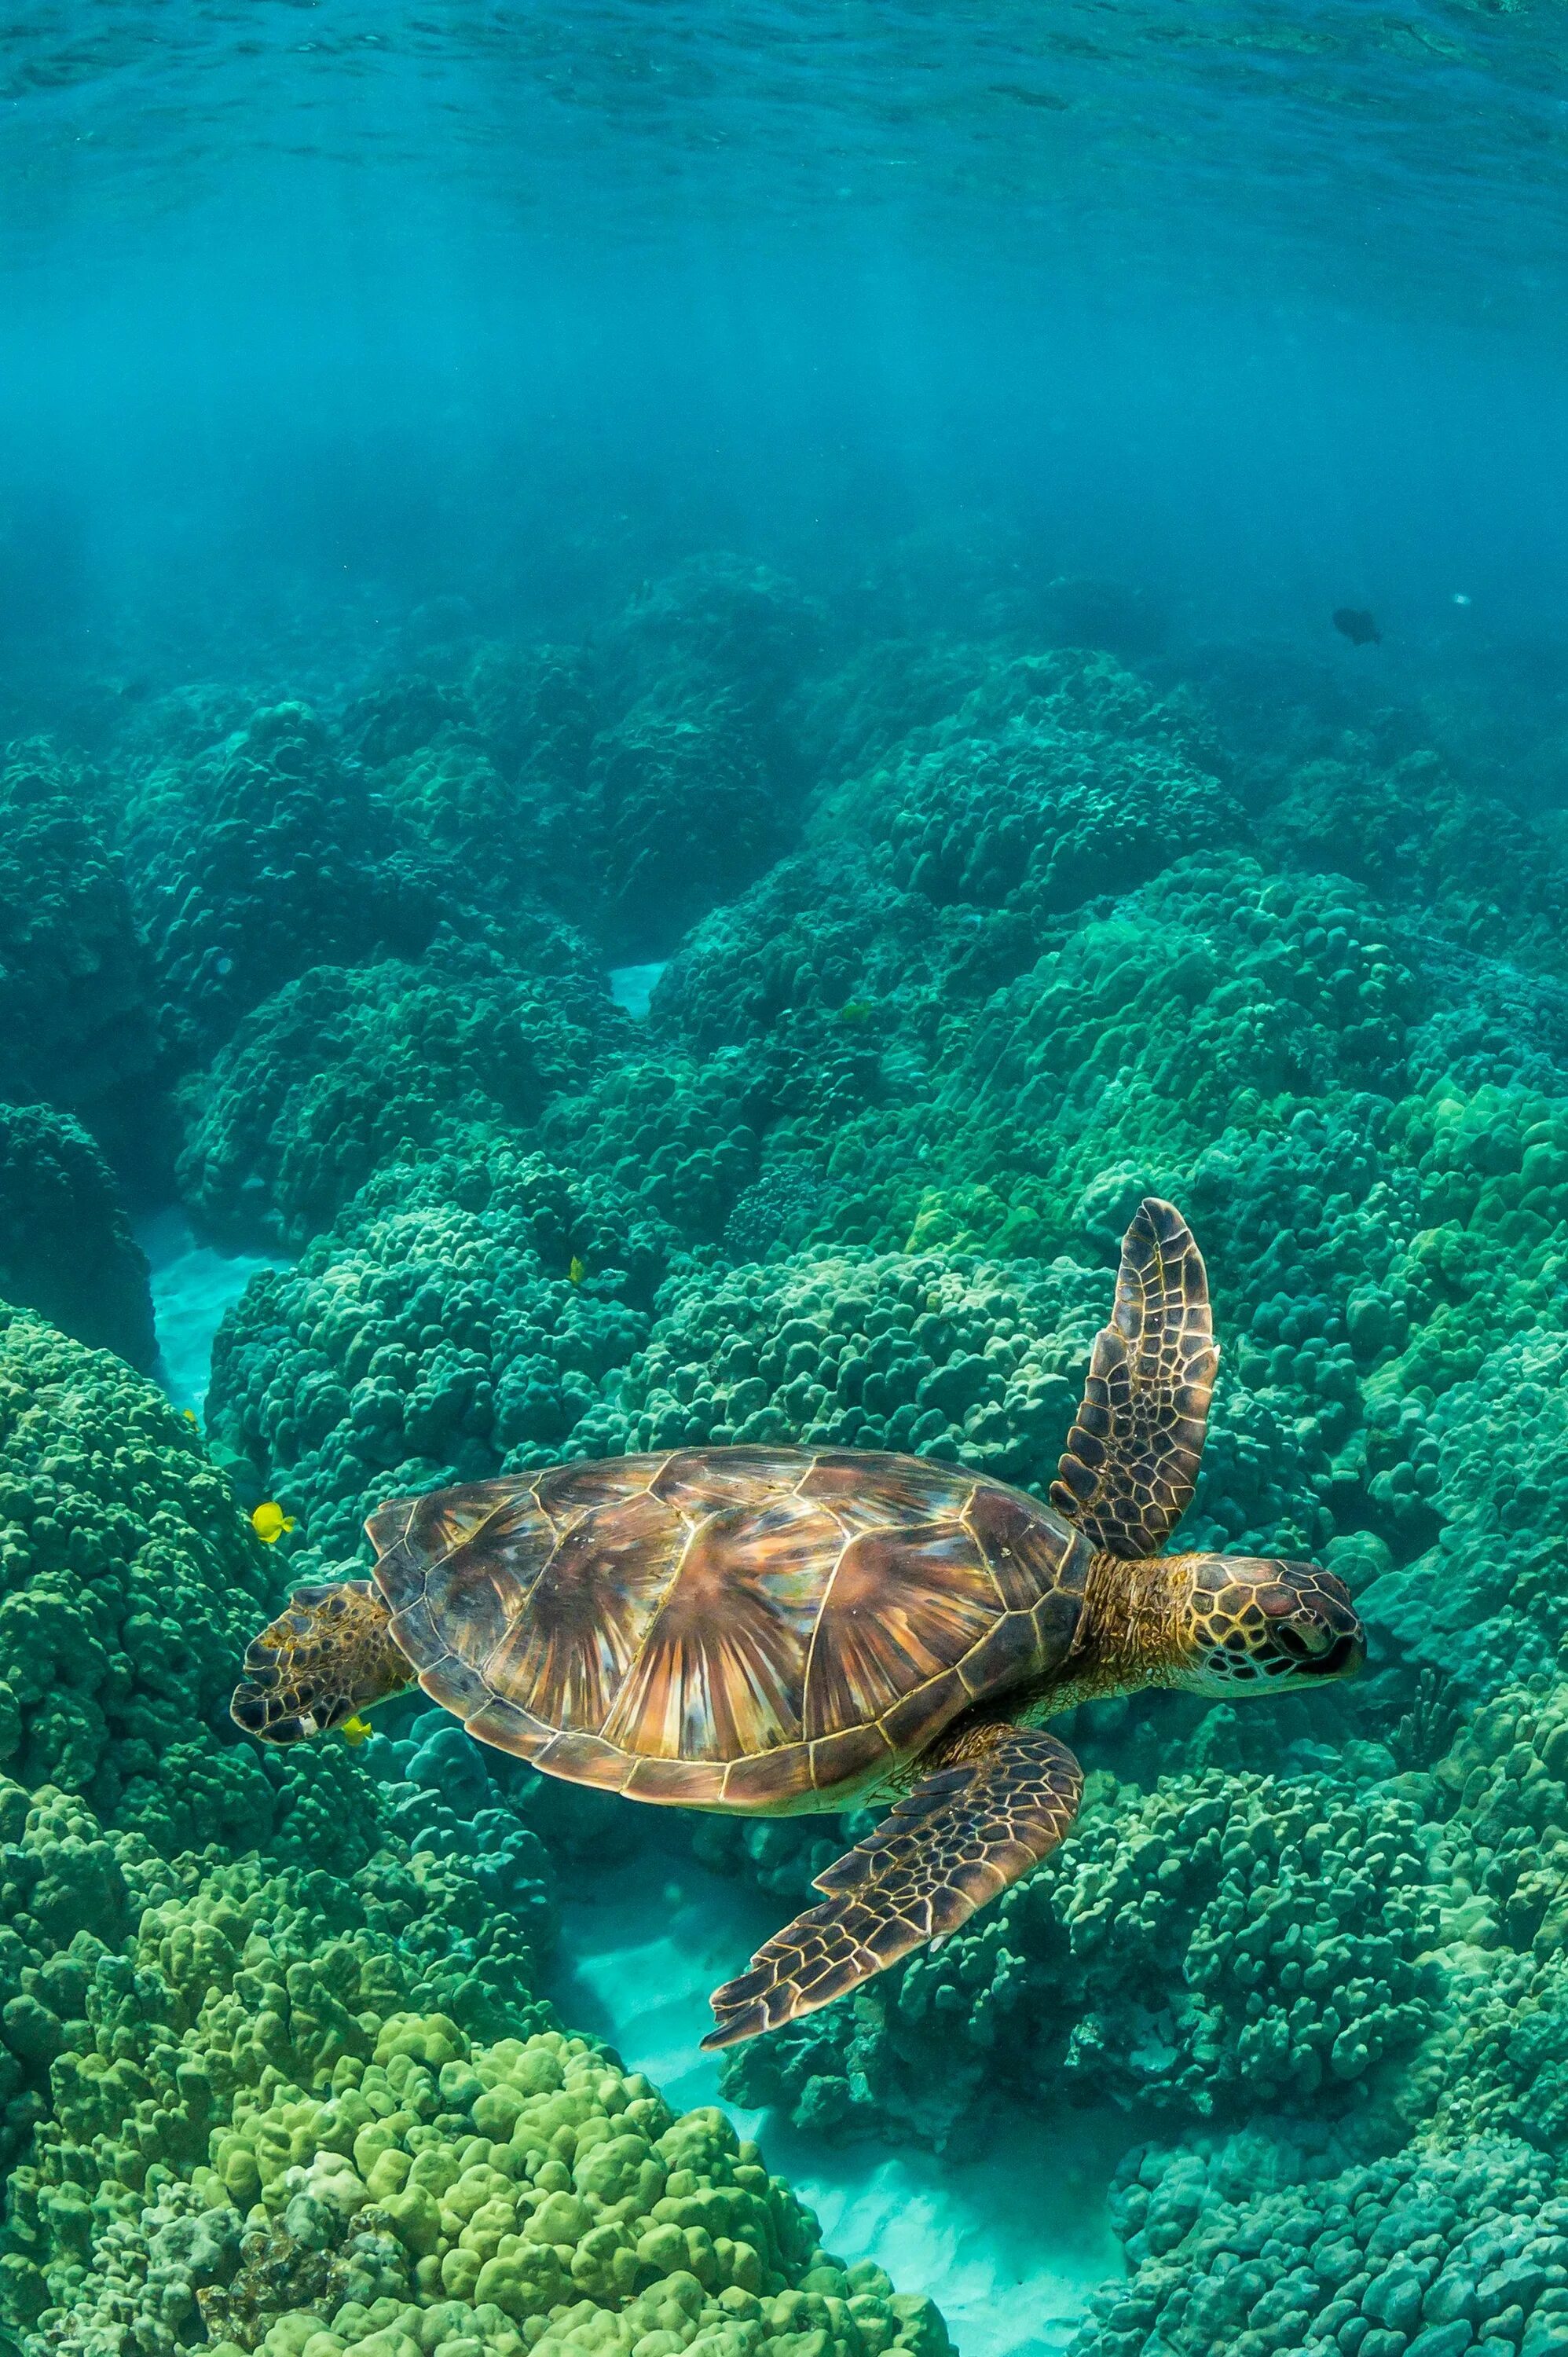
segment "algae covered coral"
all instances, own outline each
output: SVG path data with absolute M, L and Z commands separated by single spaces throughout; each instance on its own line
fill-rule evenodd
M 1069 649 L 1013 606 L 913 653 L 883 584 L 812 587 L 732 561 L 690 564 L 608 604 L 594 630 L 533 639 L 458 613 L 295 689 L 169 691 L 87 732 L 66 709 L 9 754 L 5 985 L 21 1010 L 4 1183 L 29 1251 L 0 1348 L 0 1746 L 5 1746 L 6 2318 L 39 2348 L 266 2346 L 272 2357 L 403 2356 L 452 2343 L 637 2352 L 940 2349 L 923 2286 L 820 2254 L 798 2206 L 718 2112 L 673 2120 L 632 2071 L 542 2006 L 557 1896 L 635 1840 L 607 1802 L 572 1818 L 518 1771 L 418 1720 L 363 1747 L 263 1758 L 223 1716 L 242 1642 L 293 1584 L 364 1568 L 360 1520 L 389 1496 L 568 1459 L 738 1441 L 922 1451 L 1042 1493 L 1053 1476 L 1130 1211 L 1147 1192 L 1180 1202 L 1206 1247 L 1223 1361 L 1188 1544 L 1326 1560 L 1373 1632 L 1366 1679 L 1260 1714 L 1188 1695 L 1084 1705 L 1069 1732 L 1091 1771 L 1079 1835 L 988 1916 L 851 2000 L 746 2051 L 725 2090 L 808 2131 L 963 2150 L 1009 2117 L 1104 2124 L 1126 2270 L 1081 2322 L 1082 2357 L 1230 2349 L 1453 2357 L 1487 2341 L 1537 2357 L 1568 2341 L 1562 2077 L 1568 1790 L 1563 1379 L 1568 1250 L 1568 1006 L 1562 846 L 1428 710 L 1346 712 L 1304 674 L 1291 727 L 1270 734 L 1219 662 Z M 224 1323 L 200 1434 L 122 1362 L 146 1354 L 145 1280 L 113 1211 L 114 1184 L 179 1193 L 208 1235 L 279 1254 Z M 796 1903 L 856 1821 L 681 1827 L 709 1868 Z M 668 959 L 643 1024 L 615 1009 L 604 969 L 643 953 Z M 54 1209 L 64 1187 L 104 1278 L 78 1287 Z M 245 1518 L 267 1500 L 296 1524 L 265 1550 Z M 50 1052 L 23 1059 L 34 1003 L 48 1008 Z
M 27 1495 L 37 1518 L 8 1547 L 12 1750 L 24 1778 L 0 1784 L 0 2068 L 7 2180 L 0 2319 L 30 2348 L 317 2350 L 622 2351 L 690 2346 L 774 2357 L 812 2337 L 836 2352 L 945 2351 L 948 2340 L 928 2300 L 822 2252 L 811 2218 L 716 2111 L 675 2115 L 602 2045 L 564 2033 L 535 1991 L 554 1921 L 551 1859 L 512 1801 L 480 1774 L 432 1782 L 413 1743 L 373 1781 L 343 1751 L 281 1774 L 245 1748 L 216 1744 L 204 1652 L 263 1576 L 261 1553 L 194 1438 L 138 1378 L 18 1317 L 7 1394 L 10 1511 Z M 119 1749 L 165 1774 L 116 1780 L 82 1743 L 79 1722 L 119 1702 L 126 1718 Z M 70 1544 L 49 1509 L 73 1471 L 87 1509 L 74 1581 L 38 1563 Z M 81 1703 L 59 1736 L 45 1644 L 73 1645 Z M 128 1446 L 81 1430 L 82 1397 L 134 1426 Z M 199 1640 L 181 1684 L 182 1646 Z

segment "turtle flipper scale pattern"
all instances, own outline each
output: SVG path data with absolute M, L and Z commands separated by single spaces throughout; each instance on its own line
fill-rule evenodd
M 1187 1223 L 1170 1204 L 1147 1197 L 1124 1235 L 1112 1318 L 1095 1340 L 1083 1395 L 1050 1492 L 1051 1503 L 1103 1552 L 1125 1558 L 1149 1557 L 1162 1550 L 1193 1496 L 1218 1363 L 1204 1263 Z
M 1079 1807 L 1083 1774 L 1071 1752 L 1047 1733 L 994 1722 L 961 1729 L 930 1754 L 933 1770 L 896 1805 L 879 1828 L 816 1878 L 825 1901 L 799 1917 L 759 1949 L 746 1973 L 714 1992 L 712 2002 L 717 2026 L 702 2042 L 708 2050 L 735 2044 L 821 2007 L 932 1939 L 952 1931 L 1047 1856 L 1067 1834 Z

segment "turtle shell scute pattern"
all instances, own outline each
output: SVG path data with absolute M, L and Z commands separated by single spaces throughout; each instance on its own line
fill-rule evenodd
M 579 1463 L 390 1503 L 367 1523 L 395 1634 L 428 1693 L 461 1716 L 474 1735 L 557 1775 L 649 1800 L 767 1813 L 839 1804 L 849 1789 L 868 1789 L 973 1702 L 1059 1663 L 1072 1642 L 1090 1556 L 1088 1544 L 1047 1506 L 956 1467 L 892 1455 L 735 1447 Z

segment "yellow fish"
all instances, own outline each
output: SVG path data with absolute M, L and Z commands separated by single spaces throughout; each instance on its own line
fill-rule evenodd
M 580 1285 L 585 1273 L 585 1263 L 575 1254 L 570 1262 L 567 1273 L 568 1282 L 575 1286 Z
M 833 1019 L 843 1025 L 857 1027 L 867 1023 L 876 1012 L 874 1003 L 864 999 L 854 999 L 843 1004 L 837 1011 Z
M 369 1721 L 357 1712 L 342 1723 L 339 1730 L 345 1741 L 352 1748 L 357 1748 L 369 1738 L 373 1730 Z
M 252 1512 L 250 1519 L 256 1534 L 264 1544 L 273 1544 L 286 1532 L 292 1532 L 296 1526 L 295 1518 L 286 1513 L 276 1502 L 269 1501 L 258 1505 Z
M 198 1420 L 194 1411 L 188 1408 L 182 1412 L 185 1420 L 194 1426 Z

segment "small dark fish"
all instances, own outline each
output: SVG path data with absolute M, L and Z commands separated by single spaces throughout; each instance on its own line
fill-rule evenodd
M 1343 608 L 1334 610 L 1332 618 L 1334 627 L 1354 644 L 1381 643 L 1381 636 L 1373 615 L 1369 610 Z

